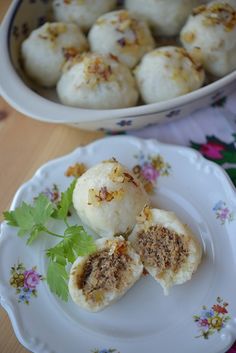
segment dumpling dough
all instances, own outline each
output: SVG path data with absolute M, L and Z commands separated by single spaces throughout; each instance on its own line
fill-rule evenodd
M 22 43 L 21 51 L 23 60 L 24 69 L 28 76 L 41 85 L 48 87 L 55 86 L 60 77 L 63 64 L 70 57 L 87 50 L 88 48 L 88 44 L 86 38 L 80 30 L 77 25 L 73 24 L 57 23 L 47 23 L 32 32 L 28 38 Z
M 77 24 L 83 31 L 87 31 L 93 24 L 99 16 L 114 9 L 116 6 L 116 0 L 66 0 L 68 1 L 62 0 L 53 0 L 53 6 L 54 16 L 56 20 L 66 22 L 73 22 Z
M 138 219 L 138 222 L 130 236 L 129 240 L 140 257 L 145 268 L 163 288 L 166 295 L 169 293 L 169 288 L 174 285 L 181 284 L 191 279 L 192 275 L 196 270 L 201 260 L 202 253 L 202 249 L 199 242 L 186 225 L 182 224 L 173 212 L 169 212 L 162 210 L 145 207 Z
M 121 237 L 110 240 L 106 239 L 100 239 L 96 241 L 97 251 L 90 255 L 82 257 L 78 257 L 71 269 L 69 279 L 69 291 L 72 298 L 75 303 L 83 308 L 93 312 L 99 311 L 110 305 L 122 297 L 135 282 L 139 279 L 143 272 L 143 266 L 138 255 L 135 252 L 128 242 Z
M 111 160 L 100 163 L 86 171 L 78 180 L 73 193 L 73 204 L 82 222 L 99 235 L 103 237 L 112 237 L 115 235 L 130 233 L 136 222 L 136 218 L 143 208 L 148 202 L 148 197 L 142 185 L 128 169 L 115 160 Z
M 196 47 L 200 48 L 204 67 L 208 72 L 217 77 L 221 77 L 236 69 L 236 0 L 230 0 L 228 1 L 214 1 L 205 6 L 201 6 L 194 9 L 186 24 L 181 31 L 181 41 L 183 45 L 188 51 L 192 51 Z
M 199 5 L 205 2 L 204 0 L 126 0 L 125 2 L 126 8 L 132 11 L 148 22 L 156 33 L 157 35 L 170 36 L 174 36 L 178 34 L 191 11 L 194 7 Z
M 167 46 L 165 47 L 161 47 L 145 55 L 140 63 L 135 70 L 135 74 L 139 89 L 144 102 L 149 103 L 154 103 L 170 99 L 188 93 L 201 87 L 204 81 L 205 76 L 204 71 L 200 62 L 183 48 L 171 46 Z
M 105 14 L 98 19 L 89 32 L 89 42 L 92 51 L 104 54 L 108 54 L 110 53 L 118 57 L 119 60 L 130 68 L 134 67 L 143 55 L 154 48 L 154 40 L 149 29 L 147 24 L 142 20 L 137 19 L 133 14 L 125 10 L 121 10 Z
M 88 53 L 71 60 L 65 66 L 62 75 L 57 85 L 57 91 L 59 98 L 63 104 L 77 107 L 95 109 L 104 109 L 123 108 L 136 105 L 139 95 L 135 80 L 128 67 L 118 62 L 117 59 L 112 56 L 106 56 L 94 53 Z

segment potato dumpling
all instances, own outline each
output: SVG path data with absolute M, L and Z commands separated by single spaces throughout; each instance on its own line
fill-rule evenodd
M 138 219 L 138 222 L 129 238 L 129 240 L 136 251 L 139 254 L 144 267 L 163 288 L 165 294 L 168 294 L 169 288 L 174 285 L 181 284 L 191 279 L 192 275 L 196 270 L 201 260 L 202 254 L 202 249 L 198 240 L 192 233 L 190 229 L 179 220 L 174 213 L 162 210 L 145 207 Z
M 118 62 L 116 58 L 95 53 L 86 53 L 67 62 L 63 70 L 63 73 L 57 85 L 57 91 L 59 98 L 63 104 L 81 108 L 98 109 L 110 109 L 130 107 L 136 104 L 139 95 L 135 80 L 128 67 Z
M 153 49 L 155 43 L 147 24 L 144 21 L 137 18 L 131 13 L 125 10 L 118 10 L 101 16 L 94 24 L 89 33 L 89 42 L 92 51 L 104 54 L 108 54 L 110 53 L 116 56 L 123 63 L 132 68 L 136 65 L 143 55 Z
M 200 48 L 204 67 L 209 73 L 217 77 L 221 77 L 236 69 L 236 0 L 230 0 L 228 1 L 213 1 L 206 5 L 198 7 L 194 9 L 186 24 L 182 29 L 180 38 L 183 45 L 188 51 L 192 51 L 195 47 Z
M 28 76 L 41 85 L 47 87 L 51 87 L 55 86 L 60 77 L 63 65 L 68 58 L 82 52 L 86 51 L 88 48 L 88 44 L 86 38 L 76 24 L 58 23 L 46 23 L 42 26 L 32 31 L 30 35 L 22 44 L 21 51 L 24 69 Z
M 172 46 L 167 46 L 165 47 L 161 47 L 145 55 L 140 63 L 135 70 L 135 74 L 141 95 L 145 103 L 154 103 L 170 99 L 188 93 L 201 87 L 204 81 L 205 75 L 202 65 L 198 59 L 191 55 L 183 48 Z
M 204 0 L 126 0 L 125 5 L 128 10 L 132 11 L 148 22 L 154 31 L 157 35 L 168 36 L 175 36 L 179 33 L 187 18 L 191 11 L 195 7 L 207 1 Z
M 77 258 L 71 269 L 69 279 L 69 292 L 74 302 L 81 307 L 90 311 L 95 312 L 102 310 L 122 297 L 135 282 L 139 279 L 143 272 L 143 266 L 138 255 L 133 249 L 128 242 L 121 237 L 118 237 L 114 239 L 100 239 L 96 241 L 97 250 L 93 254 Z
M 136 218 L 146 203 L 148 203 L 148 197 L 141 184 L 129 170 L 114 159 L 102 162 L 86 171 L 77 181 L 73 194 L 73 204 L 82 222 L 99 235 L 103 237 L 112 237 L 115 235 L 123 234 L 125 235 L 131 232 L 136 222 Z
M 93 24 L 99 16 L 114 9 L 116 6 L 116 0 L 57 0 L 53 0 L 52 4 L 53 8 L 54 18 L 58 21 L 66 22 L 70 23 L 71 22 L 75 23 L 84 31 L 88 31 Z

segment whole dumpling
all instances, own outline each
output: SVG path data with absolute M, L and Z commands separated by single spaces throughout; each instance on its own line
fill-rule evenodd
M 202 86 L 205 76 L 204 71 L 200 62 L 192 56 L 183 48 L 172 46 L 167 46 L 165 47 L 161 47 L 145 55 L 140 63 L 135 70 L 135 74 L 139 89 L 144 102 L 149 103 L 154 103 L 177 97 L 197 89 Z
M 103 54 L 108 54 L 110 53 L 118 57 L 119 60 L 131 68 L 134 67 L 143 55 L 154 48 L 154 40 L 149 29 L 147 24 L 144 21 L 137 18 L 131 13 L 126 10 L 120 10 L 111 12 L 99 17 L 91 29 L 88 37 L 91 50 Z
M 76 24 L 67 24 L 57 22 L 59 23 L 47 23 L 31 32 L 30 36 L 22 42 L 21 51 L 24 69 L 28 76 L 39 84 L 47 87 L 51 87 L 55 86 L 60 77 L 63 65 L 68 58 L 88 49 L 88 44 L 86 38 Z
M 174 36 L 178 34 L 191 11 L 194 7 L 199 5 L 205 2 L 204 0 L 126 0 L 125 3 L 126 8 L 132 11 L 148 22 L 156 33 L 157 35 L 170 36 Z
M 88 31 L 93 24 L 99 16 L 114 9 L 116 6 L 116 0 L 66 0 L 68 1 L 62 0 L 53 0 L 53 8 L 54 16 L 57 21 L 69 22 L 73 22 L 77 24 L 84 31 Z
M 57 85 L 57 91 L 59 98 L 63 104 L 77 107 L 95 109 L 104 109 L 123 108 L 136 105 L 139 95 L 135 80 L 128 67 L 122 64 L 114 56 L 106 56 L 94 53 L 88 53 L 73 59 L 66 64 L 61 77 Z
M 96 241 L 97 250 L 90 255 L 76 258 L 77 259 L 72 266 L 70 273 L 68 286 L 70 294 L 74 302 L 81 307 L 89 311 L 96 312 L 102 310 L 119 299 L 130 289 L 143 273 L 143 266 L 138 255 L 131 246 L 129 242 L 125 241 L 122 237 L 116 237 L 118 238 L 108 240 L 103 238 Z
M 130 233 L 136 222 L 136 217 L 141 211 L 144 205 L 148 203 L 148 197 L 142 185 L 130 171 L 114 159 L 100 163 L 86 171 L 77 181 L 73 194 L 73 204 L 82 223 L 87 226 L 100 236 L 110 238 L 116 235 L 126 234 Z
M 146 206 L 138 218 L 138 222 L 128 239 L 140 257 L 144 267 L 163 288 L 165 294 L 169 294 L 169 289 L 174 285 L 181 284 L 191 279 L 192 275 L 196 270 L 201 261 L 202 255 L 202 249 L 200 243 L 188 227 L 181 222 L 173 212 L 157 209 L 151 209 Z
M 194 9 L 186 24 L 181 31 L 181 42 L 186 49 L 190 51 L 196 47 L 200 48 L 204 67 L 208 72 L 217 77 L 221 77 L 236 69 L 236 0 L 231 0 L 227 1 L 213 1 L 207 5 L 198 7 Z

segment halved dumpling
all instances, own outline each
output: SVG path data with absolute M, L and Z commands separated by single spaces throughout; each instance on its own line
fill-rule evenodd
M 134 251 L 129 242 L 128 242 L 121 236 L 110 240 L 103 238 L 96 241 L 97 249 L 94 253 L 87 256 L 78 257 L 71 268 L 69 282 L 69 292 L 74 302 L 80 306 L 92 312 L 100 311 L 123 296 L 134 283 L 139 279 L 143 272 L 143 267 L 139 255 Z
M 169 212 L 162 210 L 145 207 L 141 214 L 138 218 L 138 222 L 130 236 L 129 240 L 140 257 L 145 269 L 160 283 L 164 290 L 164 294 L 167 295 L 170 287 L 177 284 L 181 284 L 191 279 L 192 275 L 196 270 L 201 260 L 202 254 L 202 249 L 198 240 L 192 233 L 190 229 L 179 220 L 173 212 Z

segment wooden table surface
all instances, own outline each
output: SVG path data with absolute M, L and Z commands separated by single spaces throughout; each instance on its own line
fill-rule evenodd
M 22 183 L 32 177 L 38 167 L 49 160 L 68 153 L 78 146 L 86 144 L 94 140 L 102 137 L 103 133 L 81 131 L 81 130 L 61 125 L 48 124 L 39 122 L 24 116 L 16 111 L 11 107 L 0 97 L 0 195 L 0 220 L 2 220 L 2 212 L 8 209 L 15 192 Z M 25 353 L 29 351 L 22 347 L 16 338 L 6 312 L 0 306 L 0 353 Z M 0 21 L 2 19 L 11 1 L 12 0 L 0 0 Z

